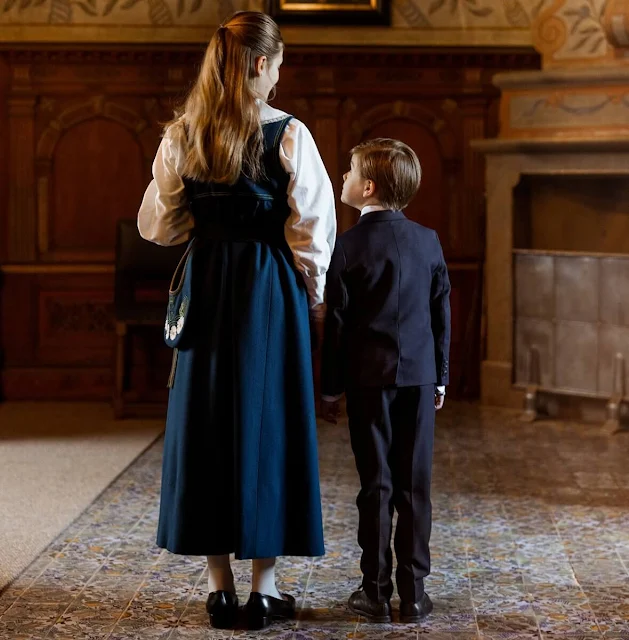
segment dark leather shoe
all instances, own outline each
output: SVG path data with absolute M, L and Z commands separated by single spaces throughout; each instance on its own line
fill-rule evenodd
M 379 603 L 372 601 L 361 588 L 352 594 L 348 601 L 348 606 L 351 611 L 367 619 L 368 621 L 378 623 L 386 623 L 391 622 L 391 607 L 389 602 Z
M 267 595 L 256 592 L 252 592 L 245 607 L 248 628 L 252 630 L 262 629 L 269 625 L 274 619 L 293 619 L 295 616 L 295 599 L 291 596 L 287 594 L 281 594 L 283 599 L 278 599 Z
M 419 622 L 433 610 L 433 604 L 427 593 L 424 593 L 418 602 L 400 602 L 400 623 L 412 623 Z
M 234 627 L 237 621 L 238 613 L 238 599 L 236 594 L 226 591 L 217 591 L 209 594 L 206 604 L 206 609 L 210 619 L 210 623 L 212 627 L 220 629 L 230 629 Z

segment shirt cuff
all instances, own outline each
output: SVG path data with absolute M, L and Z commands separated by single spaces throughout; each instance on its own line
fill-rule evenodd
M 343 396 L 345 394 L 341 394 L 336 396 L 331 396 L 323 395 L 322 394 L 321 399 L 326 402 L 336 402 L 340 400 Z
M 446 390 L 445 386 L 439 385 L 440 386 L 436 386 L 436 393 L 439 395 L 444 395 L 446 394 Z
M 308 277 L 302 274 L 307 288 L 309 299 L 309 307 L 312 311 L 324 303 L 324 295 L 326 280 L 326 274 L 310 277 Z

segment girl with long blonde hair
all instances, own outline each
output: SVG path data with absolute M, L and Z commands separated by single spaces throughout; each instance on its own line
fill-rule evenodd
M 137 218 L 142 237 L 163 246 L 189 242 L 185 260 L 178 271 L 179 286 L 173 287 L 165 328 L 166 343 L 175 347 L 165 438 L 158 545 L 176 554 L 208 556 L 208 611 L 212 626 L 230 629 L 236 622 L 239 606 L 229 557 L 253 559 L 251 595 L 244 609 L 249 628 L 264 628 L 272 619 L 295 616 L 295 599 L 276 590 L 275 557 L 283 555 L 315 556 L 324 554 L 319 485 L 309 317 L 321 313 L 325 278 L 337 233 L 332 187 L 312 136 L 303 123 L 266 103 L 278 82 L 284 47 L 279 29 L 271 18 L 259 12 L 238 12 L 218 28 L 209 43 L 199 76 L 182 109 L 167 127 L 153 165 L 154 178 L 147 189 Z

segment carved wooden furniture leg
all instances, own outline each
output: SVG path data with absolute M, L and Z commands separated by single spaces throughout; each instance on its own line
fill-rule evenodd
M 532 422 L 536 420 L 538 416 L 538 390 L 541 383 L 540 361 L 538 348 L 532 347 L 529 350 L 528 385 L 525 392 L 524 403 L 524 411 L 520 419 L 525 422 Z
M 611 435 L 620 430 L 620 409 L 625 397 L 625 388 L 626 390 L 625 377 L 626 374 L 624 356 L 619 352 L 614 355 L 613 370 L 613 379 L 612 394 L 607 404 L 607 418 L 603 428 L 604 432 Z

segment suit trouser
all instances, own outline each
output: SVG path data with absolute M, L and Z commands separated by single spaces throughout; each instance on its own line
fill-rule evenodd
M 423 579 L 430 573 L 429 541 L 431 530 L 431 507 L 430 494 L 435 418 L 434 395 L 435 389 L 433 384 L 410 387 L 367 387 L 355 388 L 347 391 L 347 408 L 351 441 L 361 485 L 357 500 L 359 515 L 358 542 L 362 549 L 361 568 L 363 575 L 363 588 L 370 599 L 379 602 L 389 601 L 393 591 L 391 537 L 394 508 L 399 512 L 394 543 L 397 560 L 396 581 L 400 598 L 405 602 L 419 601 L 424 591 Z

